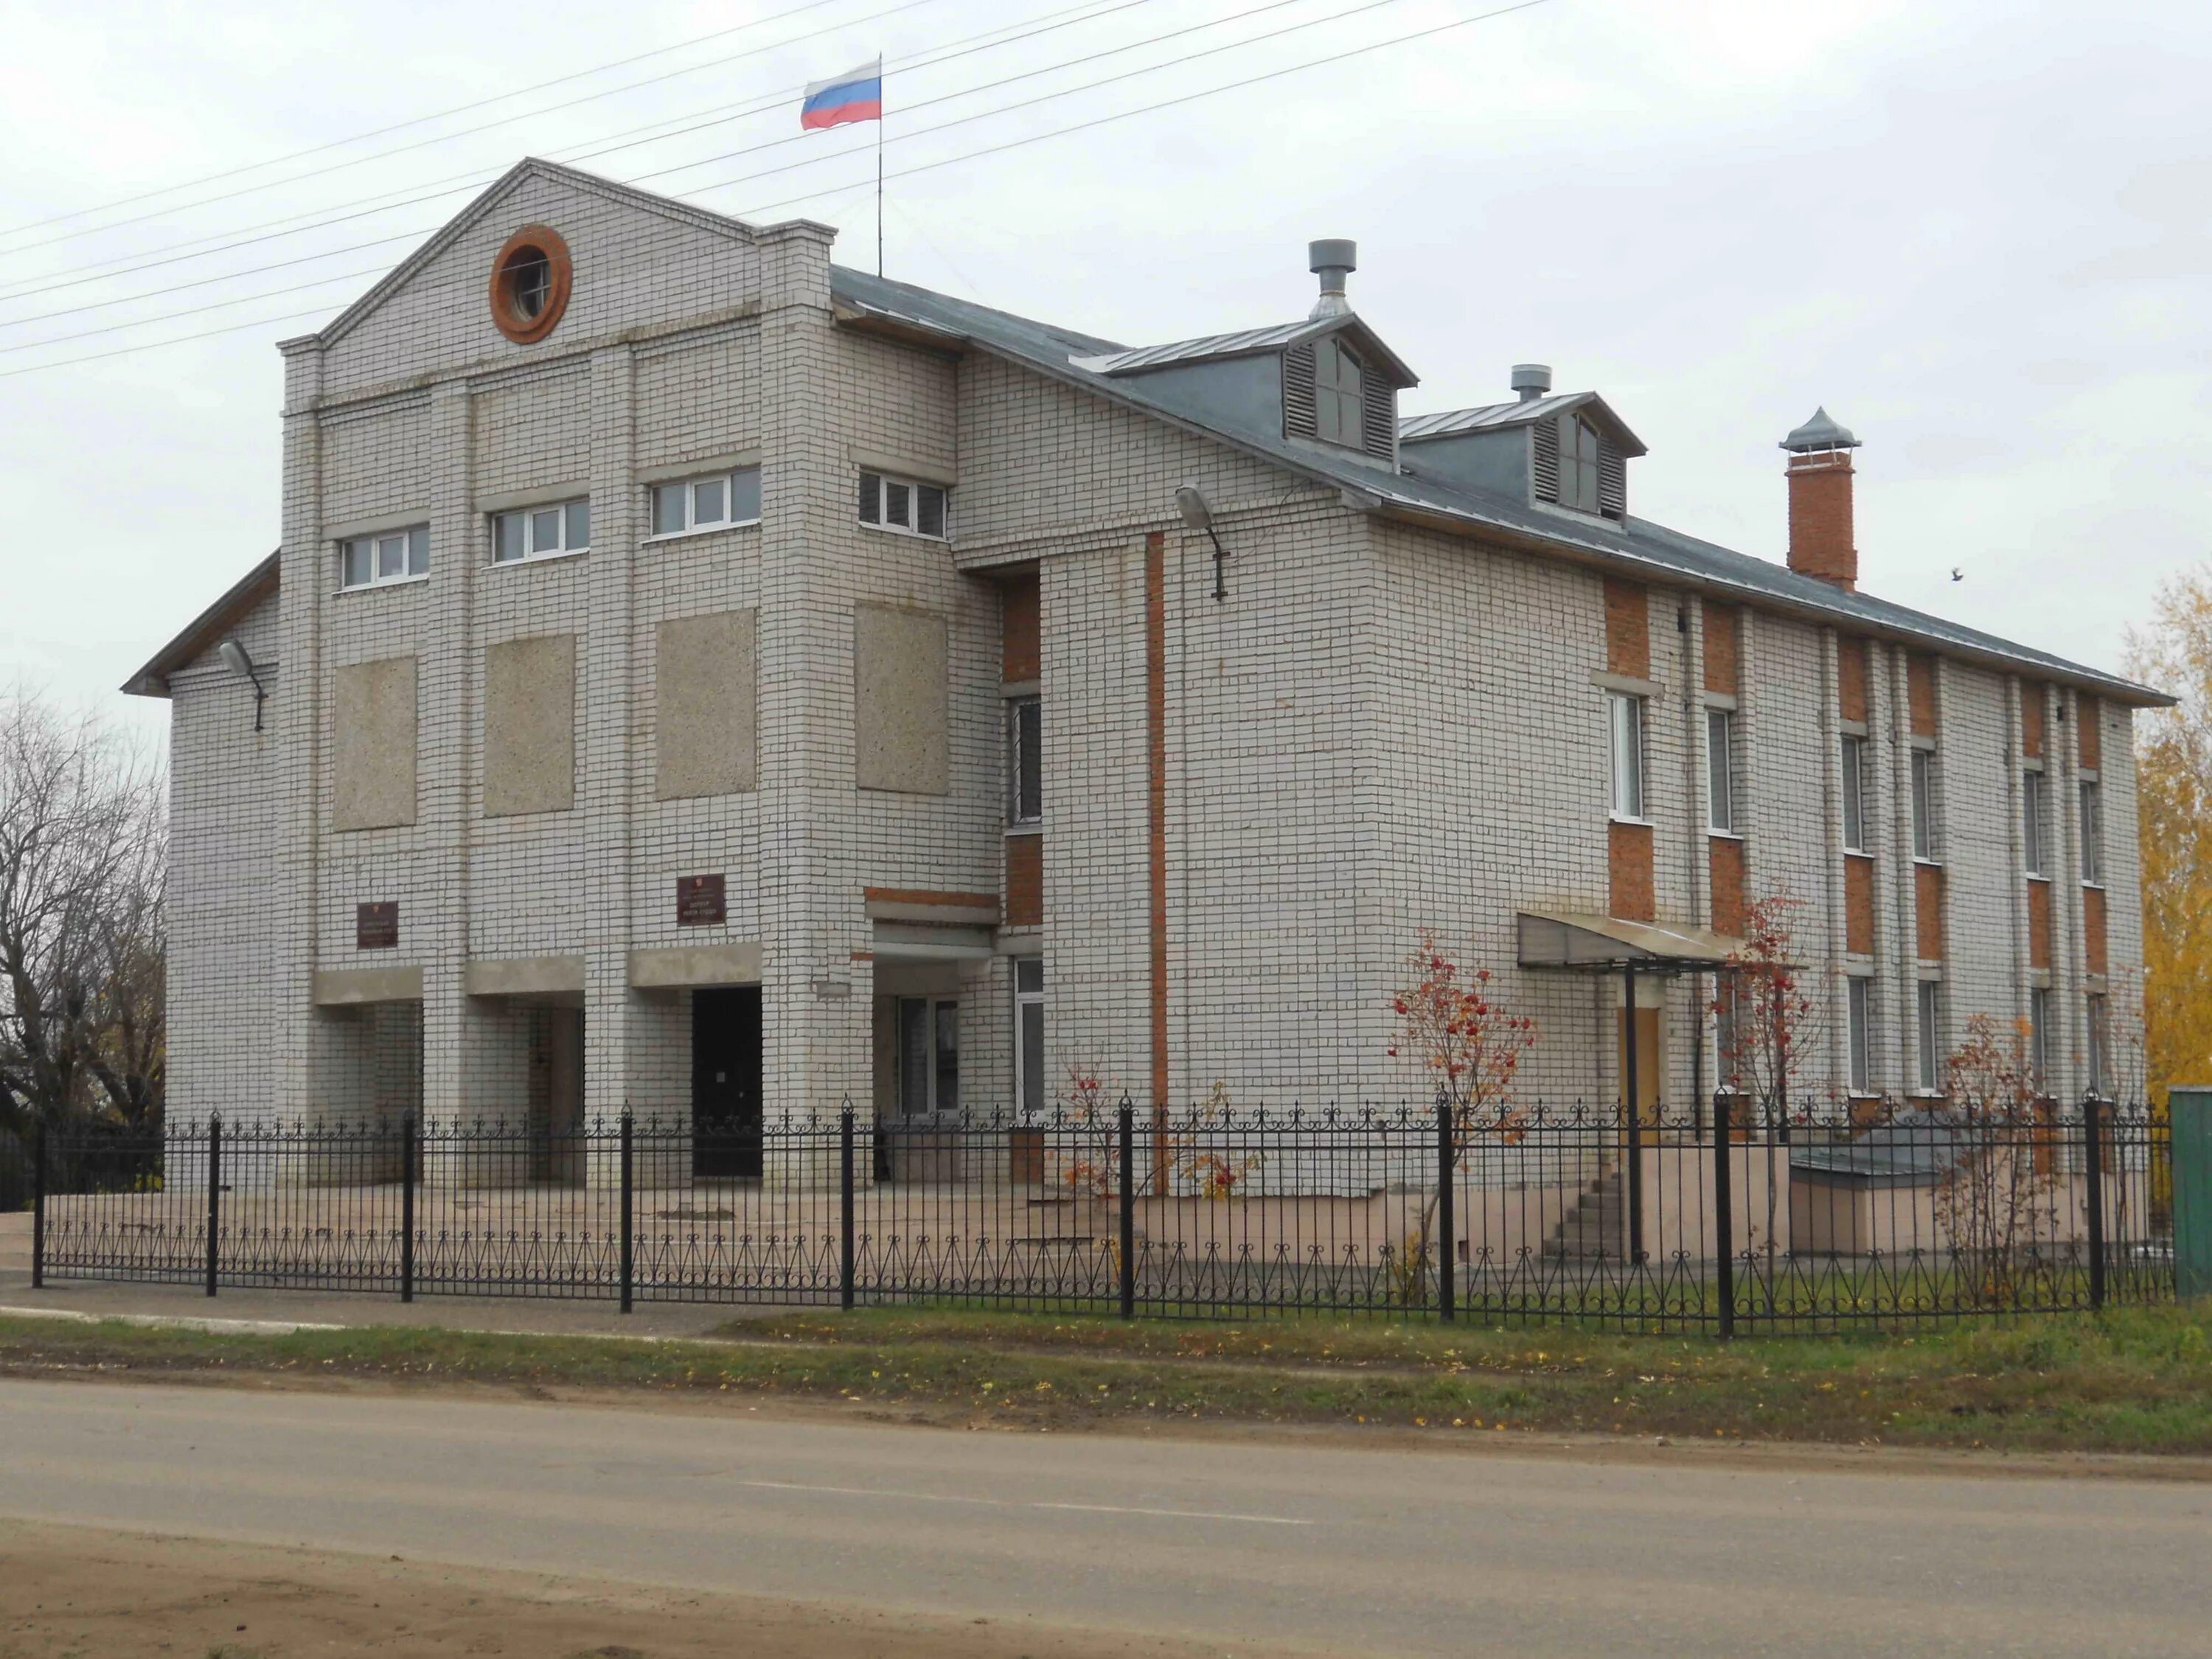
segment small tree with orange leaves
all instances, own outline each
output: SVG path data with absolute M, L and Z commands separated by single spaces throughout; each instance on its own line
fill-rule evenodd
M 1538 1038 L 1535 1021 L 1495 1001 L 1490 988 L 1493 975 L 1486 967 L 1464 970 L 1443 953 L 1431 932 L 1423 931 L 1419 948 L 1406 961 L 1411 981 L 1393 996 L 1392 1007 L 1401 1024 L 1388 1054 L 1417 1065 L 1440 1104 L 1449 1107 L 1454 1127 L 1454 1170 L 1463 1167 L 1469 1148 L 1481 1137 L 1516 1143 L 1525 1133 L 1525 1121 L 1510 1103 L 1512 1085 L 1522 1057 Z M 1410 1306 L 1429 1296 L 1431 1243 L 1440 1193 L 1432 1190 L 1390 1267 L 1401 1300 Z
M 1751 1223 L 1753 1246 L 1764 1248 L 1771 1264 L 1780 1243 L 1777 1237 L 1782 1179 L 1778 1132 L 1790 1122 L 1790 1102 L 1822 1025 L 1822 1004 L 1808 991 L 1796 935 L 1807 903 L 1783 885 L 1746 902 L 1741 943 L 1727 958 L 1712 1007 L 1719 1036 L 1718 1060 L 1721 1089 L 1752 1100 L 1765 1127 L 1766 1210 L 1764 1228 Z
M 1956 1137 L 1952 1157 L 1940 1175 L 1934 1194 L 1934 1214 L 1954 1255 L 1962 1286 L 1984 1305 L 2007 1307 L 2035 1279 L 2052 1271 L 2038 1242 L 2055 1237 L 2057 1218 L 2050 1118 L 2030 1053 L 2029 1030 L 2026 1021 L 2014 1021 L 2008 1030 L 1985 1013 L 1967 1020 L 1965 1041 L 1948 1060 L 1948 1113 Z

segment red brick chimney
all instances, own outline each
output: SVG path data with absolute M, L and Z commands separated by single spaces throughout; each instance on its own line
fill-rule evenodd
M 1789 486 L 1790 539 L 1788 562 L 1790 569 L 1832 583 L 1847 591 L 1855 590 L 1857 569 L 1853 525 L 1853 469 L 1850 451 L 1858 447 L 1858 440 L 1820 408 L 1809 421 L 1791 432 L 1779 446 L 1790 453 L 1786 471 Z

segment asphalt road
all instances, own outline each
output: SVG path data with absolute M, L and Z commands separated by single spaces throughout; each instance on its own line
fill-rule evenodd
M 1346 1653 L 1446 1655 L 2197 1655 L 2212 1654 L 2212 1487 L 2202 1484 L 1809 1472 L 1310 1447 L 1296 1443 L 951 1431 L 726 1414 L 395 1396 L 0 1381 L 0 1511 L 20 1516 L 744 1592 L 1190 1636 Z

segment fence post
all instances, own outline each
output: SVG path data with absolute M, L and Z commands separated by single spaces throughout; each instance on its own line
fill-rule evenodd
M 207 1188 L 204 1288 L 207 1297 L 216 1297 L 218 1279 L 221 1176 L 221 1127 L 219 1114 L 210 1116 L 208 1133 Z
M 1449 1100 L 1439 1097 L 1437 1109 L 1438 1168 L 1438 1188 L 1437 1231 L 1438 1310 L 1442 1321 L 1451 1322 L 1456 1317 L 1455 1246 L 1455 1154 L 1454 1112 Z
M 844 1310 L 853 1310 L 856 1303 L 855 1231 L 855 1109 L 848 1103 L 840 1112 L 840 1304 Z
M 417 1126 L 411 1114 L 403 1117 L 400 1137 L 403 1169 L 400 1256 L 401 1301 L 410 1304 L 415 1298 L 415 1249 L 416 1182 Z
M 1723 1091 L 1714 1095 L 1712 1118 L 1715 1146 L 1714 1194 L 1717 1260 L 1717 1334 L 1722 1340 L 1732 1338 L 1735 1333 L 1735 1285 L 1733 1252 L 1733 1200 L 1729 1152 L 1731 1132 L 1729 1095 Z
M 34 1121 L 33 1127 L 33 1195 L 32 1289 L 43 1289 L 45 1258 L 45 1222 L 47 1130 L 43 1121 Z
M 619 1310 L 626 1315 L 634 1310 L 634 1120 L 630 1109 L 625 1104 L 619 1123 L 619 1181 L 620 1194 L 619 1240 Z
M 1118 1113 L 1119 1164 L 1118 1224 L 1119 1314 L 1124 1320 L 1134 1317 L 1135 1281 L 1133 1254 L 1134 1158 L 1133 1107 L 1125 1097 Z
M 2084 1132 L 2084 1165 L 2087 1180 L 2087 1220 L 2089 1255 L 2089 1297 L 2092 1310 L 2102 1310 L 2106 1302 L 2106 1219 L 2104 1206 L 2100 1103 L 2094 1091 L 2084 1097 L 2082 1115 Z

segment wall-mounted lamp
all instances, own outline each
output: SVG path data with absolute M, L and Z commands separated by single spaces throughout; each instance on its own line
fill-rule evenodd
M 1177 489 L 1175 494 L 1176 506 L 1186 527 L 1194 531 L 1204 531 L 1210 538 L 1213 550 L 1216 579 L 1212 598 L 1218 601 L 1225 599 L 1224 550 L 1214 528 L 1212 514 L 1209 503 L 1195 486 L 1187 484 Z
M 254 730 L 258 732 L 263 729 L 263 707 L 266 696 L 251 658 L 240 641 L 234 637 L 224 639 L 218 647 L 218 654 L 224 664 L 234 672 L 247 678 L 252 684 L 255 695 L 255 710 Z

